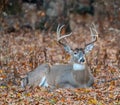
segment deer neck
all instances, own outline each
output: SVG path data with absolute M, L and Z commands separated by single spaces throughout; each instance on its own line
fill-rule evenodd
M 85 70 L 86 67 L 85 64 L 81 64 L 75 63 L 73 65 L 73 70 L 76 71 L 81 71 Z

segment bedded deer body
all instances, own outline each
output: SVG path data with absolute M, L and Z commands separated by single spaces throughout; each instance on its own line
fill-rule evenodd
M 81 66 L 85 66 L 85 68 L 81 67 L 81 68 L 78 69 L 80 70 L 74 70 L 73 67 L 74 64 L 62 64 L 64 65 L 60 64 L 62 65 L 55 65 L 50 68 L 50 70 L 46 76 L 47 80 L 47 82 L 49 85 L 49 86 L 53 87 L 68 88 L 74 88 L 87 87 L 91 86 L 93 84 L 94 80 L 93 76 L 88 69 L 87 66 L 83 65 Z
M 71 35 L 71 33 L 67 35 L 61 36 L 60 38 L 60 33 L 63 26 L 57 28 L 57 40 L 71 56 L 71 63 L 65 64 L 54 65 L 50 67 L 48 64 L 44 64 L 39 66 L 38 68 L 33 71 L 29 73 L 28 74 L 26 78 L 23 78 L 21 82 L 23 87 L 27 85 L 37 85 L 41 86 L 48 87 L 48 86 L 52 88 L 77 88 L 90 87 L 94 83 L 94 79 L 92 74 L 91 73 L 86 61 L 86 57 L 85 57 L 87 53 L 92 50 L 94 46 L 94 42 L 96 41 L 98 33 L 97 32 L 94 25 L 93 24 L 93 28 L 90 28 L 92 38 L 92 42 L 86 45 L 85 48 L 78 48 L 74 50 L 72 50 L 70 46 L 63 43 L 61 40 Z

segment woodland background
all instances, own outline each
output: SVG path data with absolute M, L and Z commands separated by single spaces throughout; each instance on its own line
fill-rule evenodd
M 50 105 L 107 105 L 120 105 L 120 1 L 118 0 L 55 0 L 0 0 L 0 105 Z M 66 63 L 69 61 L 70 57 L 58 43 L 56 40 L 56 29 L 58 24 L 65 24 L 65 28 L 62 33 L 68 33 L 72 31 L 73 35 L 66 39 L 73 48 L 77 48 L 84 47 L 85 43 L 89 43 L 90 39 L 90 35 L 89 26 L 93 21 L 96 25 L 99 35 L 98 41 L 96 42 L 93 50 L 87 57 L 89 65 L 95 78 L 95 83 L 93 87 L 85 89 L 58 89 L 51 92 L 44 88 L 40 87 L 32 87 L 20 88 L 20 78 L 28 72 L 33 70 L 39 65 L 46 62 L 51 64 L 62 63 Z

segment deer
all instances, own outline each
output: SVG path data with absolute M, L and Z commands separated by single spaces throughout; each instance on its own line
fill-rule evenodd
M 73 50 L 70 46 L 62 41 L 63 40 L 65 40 L 65 38 L 70 36 L 72 33 L 64 35 L 61 35 L 61 32 L 64 26 L 65 25 L 59 26 L 61 25 L 58 25 L 57 30 L 57 40 L 60 45 L 62 45 L 67 53 L 70 54 L 71 58 L 70 63 L 65 64 L 61 64 L 50 66 L 48 65 L 50 64 L 43 64 L 41 65 L 32 72 L 28 73 L 27 77 L 23 79 L 21 83 L 23 85 L 21 86 L 32 85 L 37 85 L 45 87 L 49 87 L 53 89 L 58 88 L 84 88 L 91 87 L 94 83 L 94 76 L 93 76 L 89 67 L 86 60 L 86 54 L 87 54 L 93 49 L 94 45 L 94 44 L 97 40 L 98 36 L 98 33 L 94 24 L 92 24 L 90 28 L 90 29 L 92 40 L 90 43 L 86 44 L 84 48 L 77 48 Z

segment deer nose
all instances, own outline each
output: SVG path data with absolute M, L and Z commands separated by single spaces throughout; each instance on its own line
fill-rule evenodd
M 86 59 L 83 58 L 79 59 L 79 62 L 85 62 L 85 60 Z

